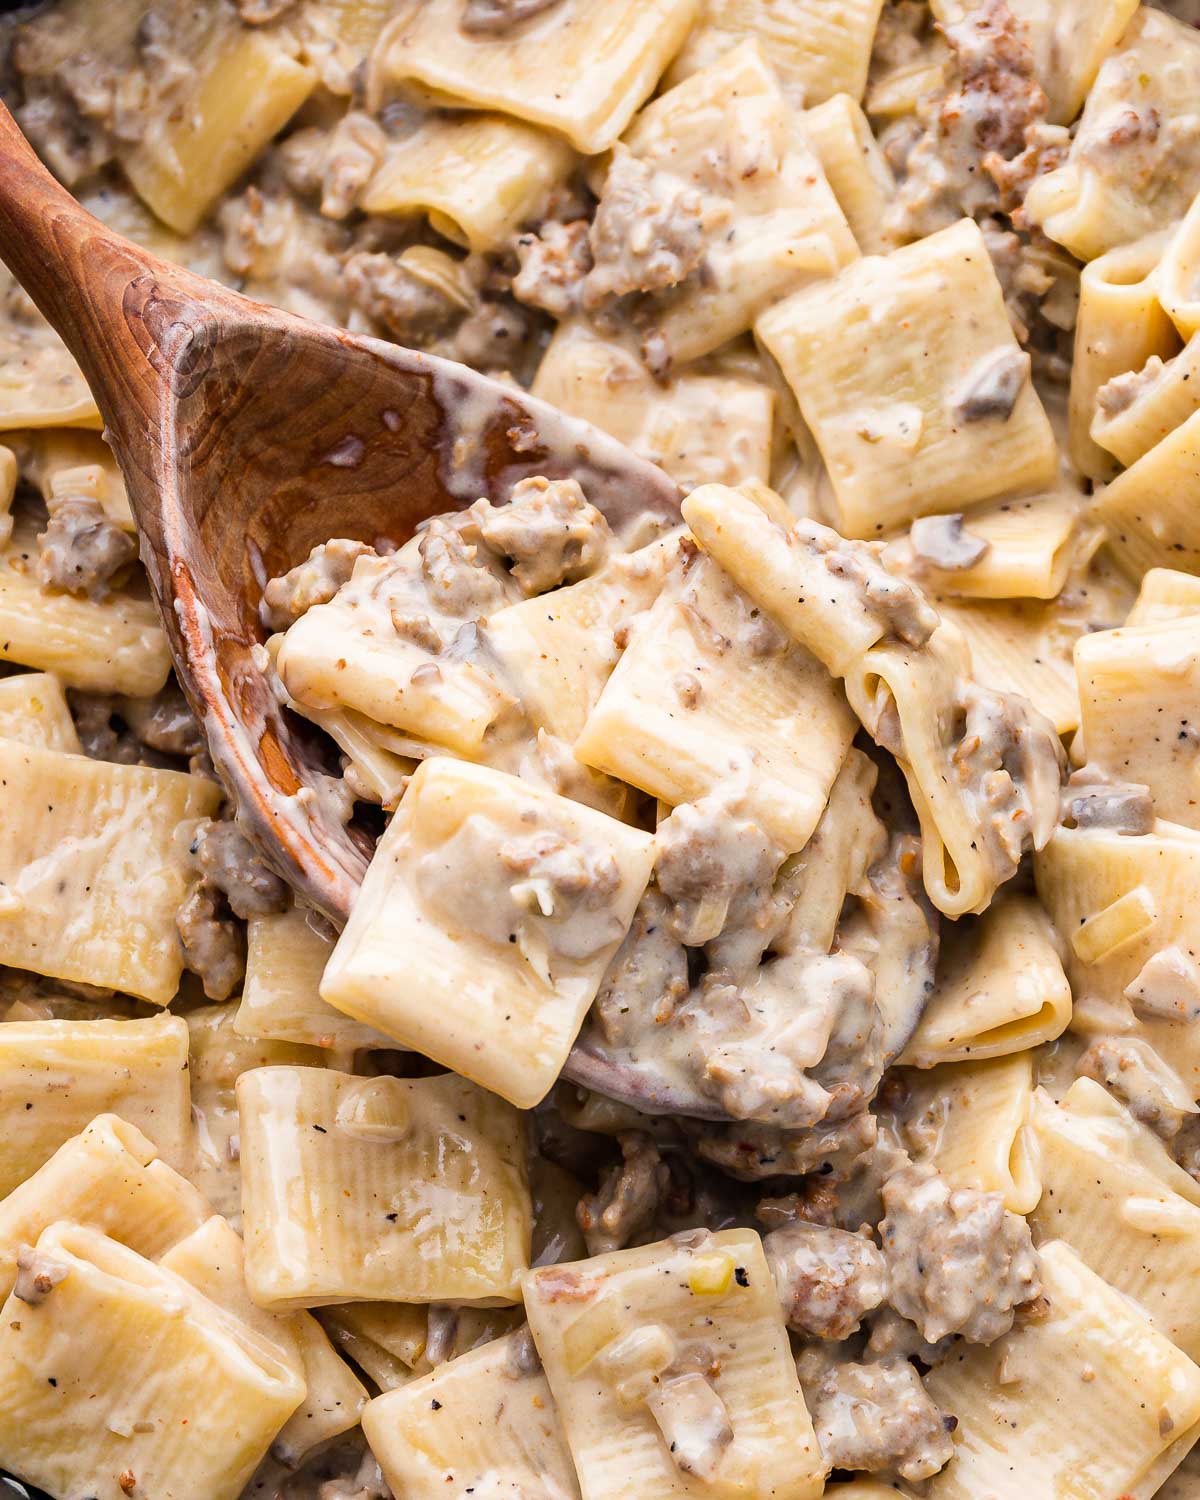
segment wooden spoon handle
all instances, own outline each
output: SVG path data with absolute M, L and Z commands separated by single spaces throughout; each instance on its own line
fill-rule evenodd
M 174 363 L 186 357 L 204 308 L 215 308 L 223 292 L 185 269 L 162 261 L 102 223 L 80 205 L 39 160 L 7 109 L 0 103 L 0 255 L 75 358 L 93 394 L 123 468 L 138 524 L 154 529 L 158 504 L 152 476 L 163 411 L 161 385 L 172 380 Z M 144 488 L 133 483 L 131 467 L 143 467 L 152 481 Z
M 95 388 L 97 340 L 127 341 L 130 336 L 123 307 L 130 284 L 157 266 L 153 258 L 97 220 L 64 189 L 38 159 L 8 110 L 0 103 L 0 255 L 65 343 Z

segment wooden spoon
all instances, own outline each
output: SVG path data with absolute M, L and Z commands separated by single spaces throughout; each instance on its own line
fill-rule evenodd
M 679 491 L 664 474 L 597 430 L 461 365 L 321 325 L 257 302 L 147 253 L 91 217 L 48 173 L 0 104 L 0 255 L 66 344 L 89 382 L 126 482 L 147 569 L 182 687 L 203 726 L 214 764 L 268 860 L 304 898 L 343 922 L 370 857 L 370 843 L 345 828 L 320 796 L 322 762 L 317 738 L 279 705 L 250 652 L 264 634 L 257 612 L 263 586 L 331 537 L 403 542 L 423 519 L 484 497 L 501 502 L 522 476 L 575 477 L 616 527 L 642 510 L 677 516 Z
M 677 519 L 680 494 L 671 479 L 598 430 L 459 364 L 321 325 L 257 302 L 150 254 L 94 219 L 49 175 L 0 103 L 0 254 L 78 361 L 98 404 L 127 486 L 146 566 L 182 687 L 203 727 L 214 764 L 266 859 L 303 897 L 342 924 L 365 872 L 372 844 L 342 824 L 319 793 L 327 766 L 320 740 L 306 723 L 281 708 L 250 652 L 265 637 L 258 610 L 263 586 L 331 537 L 402 542 L 429 516 L 469 504 L 481 495 L 498 502 L 526 475 L 574 476 L 615 527 L 647 510 Z M 720 1117 L 708 1103 L 667 1090 L 653 1067 L 616 1059 L 596 1045 L 573 1052 L 563 1076 L 644 1109 Z

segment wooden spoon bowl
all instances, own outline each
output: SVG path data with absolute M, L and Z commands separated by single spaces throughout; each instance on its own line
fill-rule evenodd
M 266 858 L 298 892 L 337 921 L 344 921 L 369 859 L 369 842 L 345 828 L 320 794 L 323 760 L 318 737 L 280 707 L 251 650 L 265 636 L 258 614 L 263 586 L 331 537 L 402 543 L 422 520 L 485 496 L 499 503 L 523 476 L 574 477 L 615 525 L 643 510 L 675 517 L 680 497 L 673 481 L 601 432 L 461 365 L 324 326 L 256 302 L 144 251 L 91 217 L 51 178 L 0 104 L 0 255 L 65 342 L 89 381 L 127 485 L 147 570 L 182 686 L 204 728 L 214 764 Z

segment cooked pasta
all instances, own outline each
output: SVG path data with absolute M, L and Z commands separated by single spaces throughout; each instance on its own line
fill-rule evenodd
M 1200 219 L 1200 8 L 1189 0 L 42 0 L 0 15 L 0 93 L 42 160 L 92 214 L 153 253 L 273 306 L 414 354 L 440 394 L 464 363 L 574 437 L 578 473 L 539 473 L 524 420 L 506 433 L 525 476 L 469 490 L 486 401 L 461 412 L 461 441 L 414 457 L 457 509 L 299 549 L 281 511 L 277 576 L 245 545 L 248 657 L 303 745 L 310 786 L 368 857 L 348 913 L 289 888 L 255 809 L 237 805 L 176 672 L 135 518 L 148 458 L 108 433 L 81 370 L 20 285 L 0 276 L 0 1490 L 53 1500 L 1187 1500 L 1200 1496 Z M 616 441 L 678 486 L 677 513 L 589 477 Z M 319 478 L 295 502 L 306 538 L 325 500 Z

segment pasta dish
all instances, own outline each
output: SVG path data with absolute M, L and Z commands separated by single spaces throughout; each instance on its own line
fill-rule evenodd
M 160 256 L 303 316 L 469 365 L 611 435 L 678 483 L 678 515 L 612 509 L 581 478 L 531 477 L 396 536 L 331 536 L 279 577 L 257 577 L 255 668 L 328 751 L 322 794 L 376 851 L 344 928 L 295 897 L 239 819 L 173 671 L 117 459 L 83 375 L 23 289 L 0 267 L 0 1467 L 0 1496 L 130 1500 L 1200 1500 L 1200 553 L 1200 8 L 1184 0 L 51 0 L 0 16 L 0 93 L 43 161 L 94 215 Z

